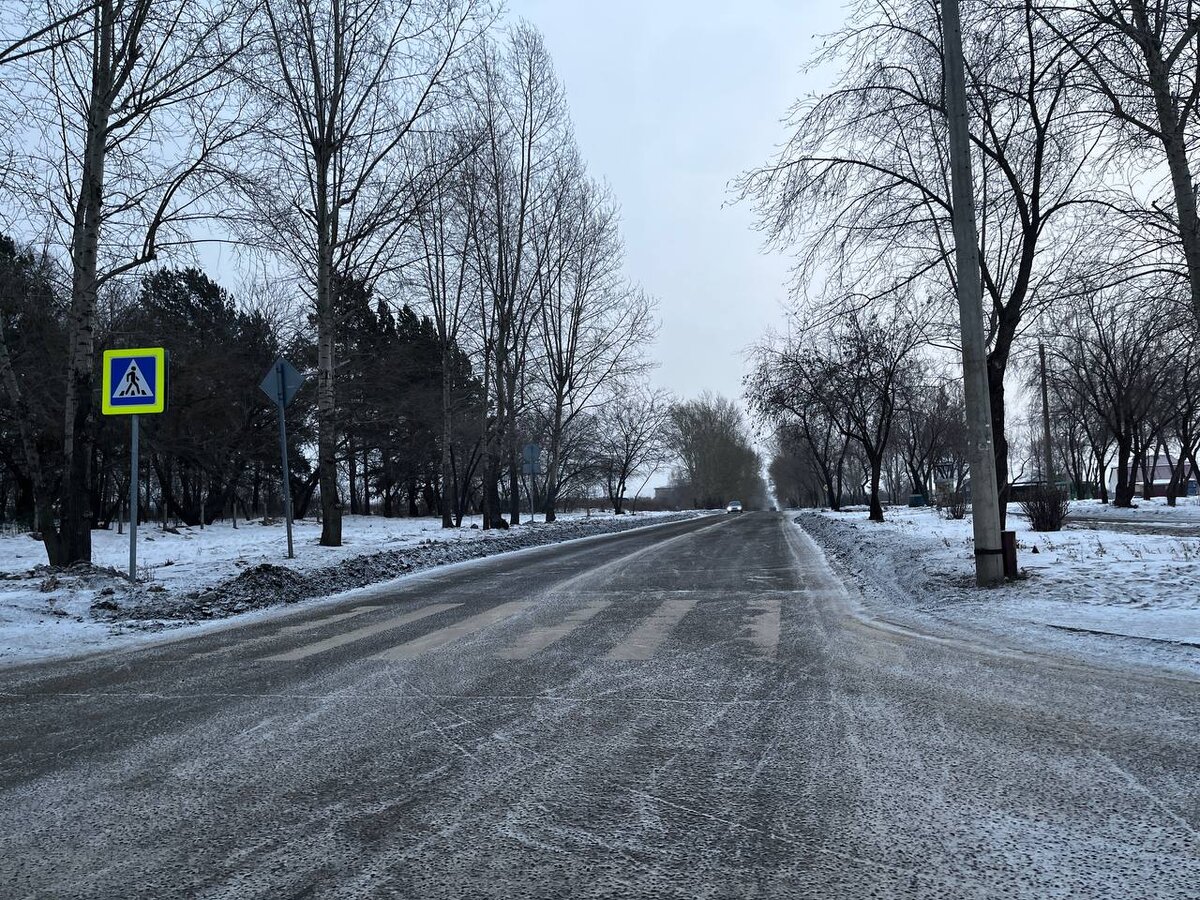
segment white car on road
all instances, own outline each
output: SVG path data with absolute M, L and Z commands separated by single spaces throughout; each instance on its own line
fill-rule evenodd
M 742 501 L 735 500 L 728 502 L 726 509 L 727 513 L 739 513 L 743 511 L 743 506 L 741 502 Z

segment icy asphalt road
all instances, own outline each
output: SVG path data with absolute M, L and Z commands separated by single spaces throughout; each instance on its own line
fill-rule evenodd
M 409 897 L 1195 898 L 1200 895 L 1200 687 L 1195 682 L 1133 675 L 884 628 L 857 616 L 816 548 L 784 516 L 763 513 L 694 521 L 506 557 L 411 580 L 379 598 L 134 652 L 0 673 L 0 897 L 190 898 Z

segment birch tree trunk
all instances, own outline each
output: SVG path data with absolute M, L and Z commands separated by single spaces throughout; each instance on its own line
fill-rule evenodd
M 46 548 L 52 566 L 91 560 L 91 516 L 89 497 L 95 358 L 94 336 L 96 315 L 98 250 L 104 187 L 104 153 L 109 114 L 111 70 L 106 62 L 111 56 L 112 22 L 102 22 L 96 38 L 100 45 L 88 113 L 86 143 L 79 196 L 75 211 L 71 253 L 72 274 L 71 299 L 68 328 L 68 362 L 64 416 L 64 481 L 58 539 L 45 531 Z

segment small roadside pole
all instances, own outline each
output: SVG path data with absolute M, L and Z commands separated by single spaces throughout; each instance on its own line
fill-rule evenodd
M 1040 374 L 1042 403 L 1042 416 L 1044 452 L 1044 479 L 1049 490 L 1057 490 L 1057 483 L 1054 470 L 1052 435 L 1050 420 L 1046 355 L 1044 343 L 1039 341 Z
M 286 523 L 287 543 L 287 558 L 294 559 L 293 523 L 290 487 L 290 473 L 287 447 L 285 410 L 303 384 L 305 378 L 284 358 L 279 356 L 260 384 L 261 390 L 276 404 L 279 422 L 279 434 L 282 469 L 282 493 Z
M 539 472 L 539 466 L 541 449 L 539 445 L 531 443 L 524 446 L 522 450 L 522 473 L 530 479 L 529 495 L 530 515 L 531 524 L 534 524 L 534 478 Z
M 127 415 L 131 417 L 130 457 L 131 461 L 129 529 L 129 581 L 136 581 L 139 451 L 139 414 L 160 414 L 166 410 L 168 357 L 164 348 L 106 350 L 103 355 L 102 382 L 102 414 L 107 415 Z

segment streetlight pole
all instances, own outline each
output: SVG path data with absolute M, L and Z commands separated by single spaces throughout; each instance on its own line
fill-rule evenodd
M 963 63 L 959 0 L 941 0 L 944 36 L 945 97 L 951 156 L 953 227 L 956 249 L 956 262 L 969 452 L 971 463 L 971 493 L 977 585 L 988 586 L 1002 583 L 1004 576 L 997 481 L 987 374 L 977 229 L 975 217 L 972 169 Z

